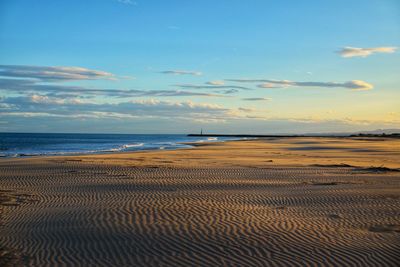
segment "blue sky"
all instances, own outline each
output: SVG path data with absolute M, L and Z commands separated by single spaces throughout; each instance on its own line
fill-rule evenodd
M 288 133 L 353 131 L 380 128 L 400 128 L 400 100 L 399 84 L 400 57 L 397 48 L 400 44 L 400 2 L 395 0 L 357 1 L 182 1 L 121 0 L 75 1 L 42 1 L 2 0 L 0 6 L 0 131 L 45 132 L 196 133 L 200 127 L 210 132 L 245 133 Z

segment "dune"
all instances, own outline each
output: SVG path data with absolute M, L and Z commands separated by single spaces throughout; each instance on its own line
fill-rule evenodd
M 234 141 L 171 151 L 152 151 L 66 157 L 46 157 L 23 159 L 0 159 L 0 263 L 27 266 L 398 266 L 400 245 L 400 173 L 396 171 L 400 166 L 399 140 L 378 141 L 337 138 L 307 138 Z M 291 149 L 310 146 L 325 147 L 330 149 Z

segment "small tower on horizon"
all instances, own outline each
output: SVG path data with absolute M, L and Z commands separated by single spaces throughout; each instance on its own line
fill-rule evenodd
M 203 129 L 201 127 L 201 131 L 200 135 L 203 135 Z

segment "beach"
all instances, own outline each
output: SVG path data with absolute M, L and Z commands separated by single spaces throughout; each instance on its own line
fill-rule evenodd
M 400 245 L 400 139 L 380 137 L 336 137 L 296 137 L 292 138 L 275 138 L 191 144 L 192 148 L 83 155 L 22 158 L 4 158 L 0 160 L 0 266 L 398 266 Z

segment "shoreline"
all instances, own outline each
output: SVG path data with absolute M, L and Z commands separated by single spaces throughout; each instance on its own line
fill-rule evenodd
M 0 154 L 0 161 L 3 159 L 24 158 L 29 159 L 29 158 L 52 157 L 69 157 L 89 155 L 105 155 L 123 153 L 130 153 L 150 151 L 170 151 L 180 149 L 184 149 L 193 148 L 199 146 L 198 144 L 219 142 L 236 141 L 244 140 L 239 138 L 238 139 L 220 140 L 204 140 L 189 142 L 176 142 L 175 145 L 183 145 L 186 147 L 166 147 L 162 146 L 158 147 L 138 149 L 134 150 L 125 149 L 114 149 L 102 150 L 87 152 L 60 152 L 37 154 L 26 154 L 28 153 L 15 154 L 18 156 L 9 156 Z M 144 143 L 142 143 L 139 145 L 134 145 L 140 147 Z M 121 147 L 126 146 L 125 144 Z
M 231 166 L 263 167 L 284 166 L 315 166 L 319 165 L 334 166 L 347 165 L 355 167 L 377 167 L 400 168 L 400 150 L 395 148 L 400 146 L 400 139 L 376 137 L 361 138 L 357 137 L 323 137 L 304 137 L 282 138 L 261 138 L 204 142 L 187 142 L 181 143 L 191 146 L 172 149 L 156 149 L 129 151 L 122 151 L 106 153 L 102 152 L 98 153 L 65 155 L 49 155 L 22 157 L 10 157 L 0 158 L 0 162 L 8 162 L 28 160 L 53 160 L 78 161 L 90 163 L 111 164 L 122 166 L 172 166 L 185 167 L 185 160 L 197 166 L 210 165 L 215 167 L 219 165 L 224 167 Z M 265 154 L 265 158 L 259 156 Z M 257 150 L 252 152 L 252 148 Z
M 312 136 L 308 135 L 241 135 L 231 134 L 233 135 L 225 134 L 188 134 L 187 137 L 201 137 L 216 138 L 220 137 L 235 138 L 239 139 L 217 140 L 205 140 L 189 142 L 175 142 L 179 145 L 184 145 L 188 147 L 163 148 L 165 147 L 139 149 L 135 150 L 126 150 L 112 149 L 101 151 L 101 150 L 93 152 L 56 152 L 53 154 L 49 153 L 37 154 L 27 154 L 23 153 L 17 156 L 12 156 L 0 155 L 0 161 L 7 159 L 32 159 L 37 158 L 60 157 L 75 157 L 95 155 L 114 155 L 132 153 L 166 151 L 172 151 L 186 149 L 191 149 L 204 146 L 208 146 L 216 143 L 235 142 L 257 140 L 272 140 L 283 139 L 281 140 L 290 139 L 320 139 L 357 140 L 374 141 L 395 140 L 400 139 L 399 135 L 348 135 L 344 136 L 318 135 Z

